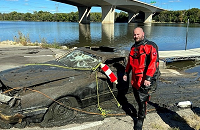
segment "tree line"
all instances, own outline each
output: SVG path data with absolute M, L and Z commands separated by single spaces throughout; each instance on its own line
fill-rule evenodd
M 44 11 L 35 11 L 32 13 L 19 13 L 15 11 L 8 13 L 0 13 L 0 21 L 47 21 L 54 22 L 52 21 L 63 22 L 78 22 L 79 18 L 79 14 L 78 12 L 64 13 L 52 13 Z M 181 22 L 186 23 L 188 19 L 189 19 L 191 23 L 200 23 L 200 9 L 197 8 L 193 8 L 188 10 L 172 11 L 163 11 L 153 16 L 153 20 L 156 22 L 177 22 L 177 23 Z M 119 13 L 115 12 L 115 22 L 127 22 L 128 20 L 128 13 L 122 11 L 122 12 Z M 90 15 L 90 21 L 93 22 L 101 22 L 102 18 L 102 14 L 99 12 L 91 12 Z
M 193 8 L 188 10 L 172 11 L 165 11 L 161 12 L 157 15 L 153 17 L 153 21 L 154 20 L 157 22 L 177 22 L 177 23 L 181 22 L 186 23 L 188 20 L 189 18 L 190 23 L 200 23 L 200 9 L 196 8 Z
M 43 11 L 35 11 L 32 13 L 19 13 L 15 11 L 8 13 L 0 13 L 0 21 L 45 21 L 54 22 L 52 21 L 61 22 L 78 22 L 79 18 L 79 14 L 78 12 L 64 13 L 53 13 L 53 14 L 49 12 Z M 102 18 L 102 14 L 99 12 L 91 12 L 90 15 L 90 21 L 93 22 L 101 22 Z M 119 12 L 121 13 L 115 13 L 115 17 L 117 21 L 123 21 L 124 19 L 125 18 L 123 17 L 128 18 L 128 14 L 124 12 Z

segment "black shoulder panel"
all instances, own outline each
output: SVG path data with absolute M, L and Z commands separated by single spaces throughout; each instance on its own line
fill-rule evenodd
M 156 47 L 157 52 L 158 50 L 158 46 L 156 45 L 157 44 L 151 41 L 147 41 L 147 43 L 145 44 L 152 45 L 155 49 Z

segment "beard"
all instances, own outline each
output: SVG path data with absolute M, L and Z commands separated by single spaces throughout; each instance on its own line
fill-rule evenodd
M 136 41 L 134 42 L 138 42 L 137 43 L 142 41 L 144 38 L 142 37 L 138 37 L 133 39 Z

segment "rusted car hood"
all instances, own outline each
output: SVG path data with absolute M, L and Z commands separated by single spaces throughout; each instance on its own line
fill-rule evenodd
M 72 69 L 68 69 L 60 67 L 56 67 L 48 65 L 28 65 L 30 66 L 26 66 L 8 70 L 4 71 L 0 73 L 0 79 L 4 85 L 5 85 L 12 88 L 19 87 L 31 87 L 41 85 L 43 84 L 52 82 L 65 79 L 76 76 L 82 75 L 84 71 L 77 71 Z

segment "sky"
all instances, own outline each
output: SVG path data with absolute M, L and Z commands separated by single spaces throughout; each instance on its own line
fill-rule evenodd
M 0 0 L 0 13 L 9 13 L 14 11 L 22 13 L 28 13 L 26 12 L 32 13 L 35 11 L 45 11 L 53 13 L 64 13 L 77 12 L 78 10 L 76 6 L 73 6 L 57 2 L 49 0 Z M 155 3 L 151 5 L 153 5 L 164 9 L 171 10 L 187 10 L 193 8 L 199 8 L 200 10 L 200 0 L 138 0 L 149 4 L 150 4 L 153 2 Z M 92 7 L 91 12 L 101 12 L 101 8 L 99 7 Z M 118 12 L 120 12 L 120 10 L 115 10 Z

